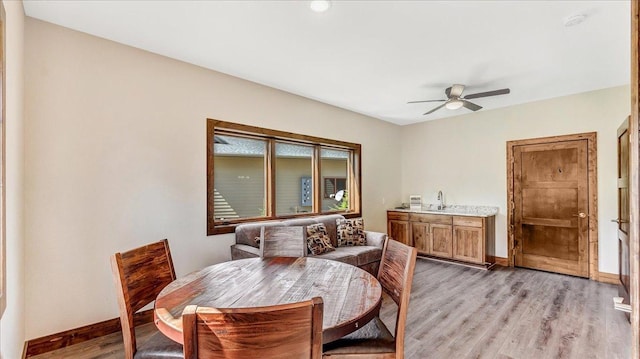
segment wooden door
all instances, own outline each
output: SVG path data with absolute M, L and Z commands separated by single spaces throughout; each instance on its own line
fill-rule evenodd
M 429 229 L 429 235 L 431 255 L 442 257 L 448 258 L 452 258 L 452 225 L 440 224 L 431 223 Z
M 617 134 L 618 156 L 617 190 L 618 196 L 618 217 L 612 221 L 618 223 L 619 257 L 619 276 L 620 284 L 618 292 L 620 297 L 624 298 L 623 304 L 630 304 L 629 292 L 630 286 L 630 263 L 629 240 L 630 219 L 629 212 L 629 133 L 628 129 L 629 125 L 629 119 L 627 118 L 618 129 Z
M 458 226 L 453 226 L 453 258 L 458 260 L 483 264 L 484 262 L 483 250 L 484 238 L 483 229 L 478 227 Z
M 429 223 L 411 222 L 411 236 L 413 240 L 413 244 L 417 251 L 423 254 L 429 254 Z
M 409 221 L 393 220 L 388 220 L 388 234 L 391 238 L 404 244 L 411 245 L 409 238 Z
M 631 110 L 629 124 L 629 136 L 630 140 L 629 153 L 629 218 L 631 219 L 629 229 L 630 275 L 631 320 L 632 336 L 632 347 L 631 358 L 640 358 L 640 250 L 639 231 L 640 205 L 639 201 L 640 191 L 640 106 L 640 2 L 631 0 L 631 10 L 630 14 L 631 22 L 630 28 L 631 32 L 631 83 L 630 90 Z
M 514 181 L 514 231 L 515 265 L 525 267 L 585 277 L 589 276 L 588 230 L 589 225 L 588 170 L 587 140 L 571 140 L 514 146 Z

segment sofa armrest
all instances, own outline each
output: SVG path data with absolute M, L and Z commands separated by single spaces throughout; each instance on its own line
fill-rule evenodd
M 388 234 L 379 232 L 365 231 L 366 240 L 368 246 L 373 246 L 381 248 L 385 247 L 384 246 L 384 244 L 387 239 L 387 235 Z

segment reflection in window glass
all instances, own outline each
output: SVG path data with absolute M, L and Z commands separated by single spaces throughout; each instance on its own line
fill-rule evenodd
M 312 175 L 312 163 L 313 147 L 309 146 L 277 142 L 275 146 L 276 155 L 275 172 L 276 177 L 275 181 L 276 185 L 276 215 L 282 215 L 313 212 Z
M 349 179 L 348 175 L 349 155 L 348 151 L 342 150 L 322 148 L 320 157 L 321 165 L 322 186 L 321 190 L 323 194 L 322 207 L 322 211 L 333 211 L 331 210 L 345 211 L 349 210 L 349 198 L 348 189 Z
M 347 189 L 346 184 L 346 178 L 341 178 L 325 177 L 323 178 L 324 184 L 324 198 L 335 198 L 336 193 L 340 191 L 344 191 Z
M 265 200 L 265 165 L 266 141 L 262 140 L 223 135 L 215 135 L 214 140 L 214 161 L 215 165 L 214 178 L 214 216 L 216 220 L 225 220 L 243 218 L 261 217 L 266 215 Z

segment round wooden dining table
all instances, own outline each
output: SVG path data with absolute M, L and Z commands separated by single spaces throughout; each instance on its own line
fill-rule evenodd
M 318 296 L 322 298 L 324 303 L 323 320 L 323 343 L 329 343 L 360 328 L 378 315 L 380 309 L 382 289 L 377 279 L 367 272 L 355 266 L 331 260 L 309 257 L 294 258 L 277 257 L 264 259 L 256 258 L 236 260 L 213 265 L 176 280 L 163 289 L 156 299 L 154 313 L 156 326 L 166 336 L 179 343 L 183 343 L 181 312 L 188 305 L 194 305 L 219 308 L 233 308 L 266 306 L 304 301 Z

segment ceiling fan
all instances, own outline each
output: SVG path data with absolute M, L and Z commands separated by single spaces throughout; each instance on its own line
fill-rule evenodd
M 444 107 L 453 110 L 463 107 L 475 111 L 482 109 L 482 107 L 467 100 L 478 98 L 507 94 L 511 93 L 509 88 L 478 93 L 462 96 L 465 86 L 457 83 L 446 89 L 445 92 L 447 99 L 416 101 L 410 101 L 409 104 L 413 103 L 436 102 L 445 102 L 422 115 L 430 114 Z

